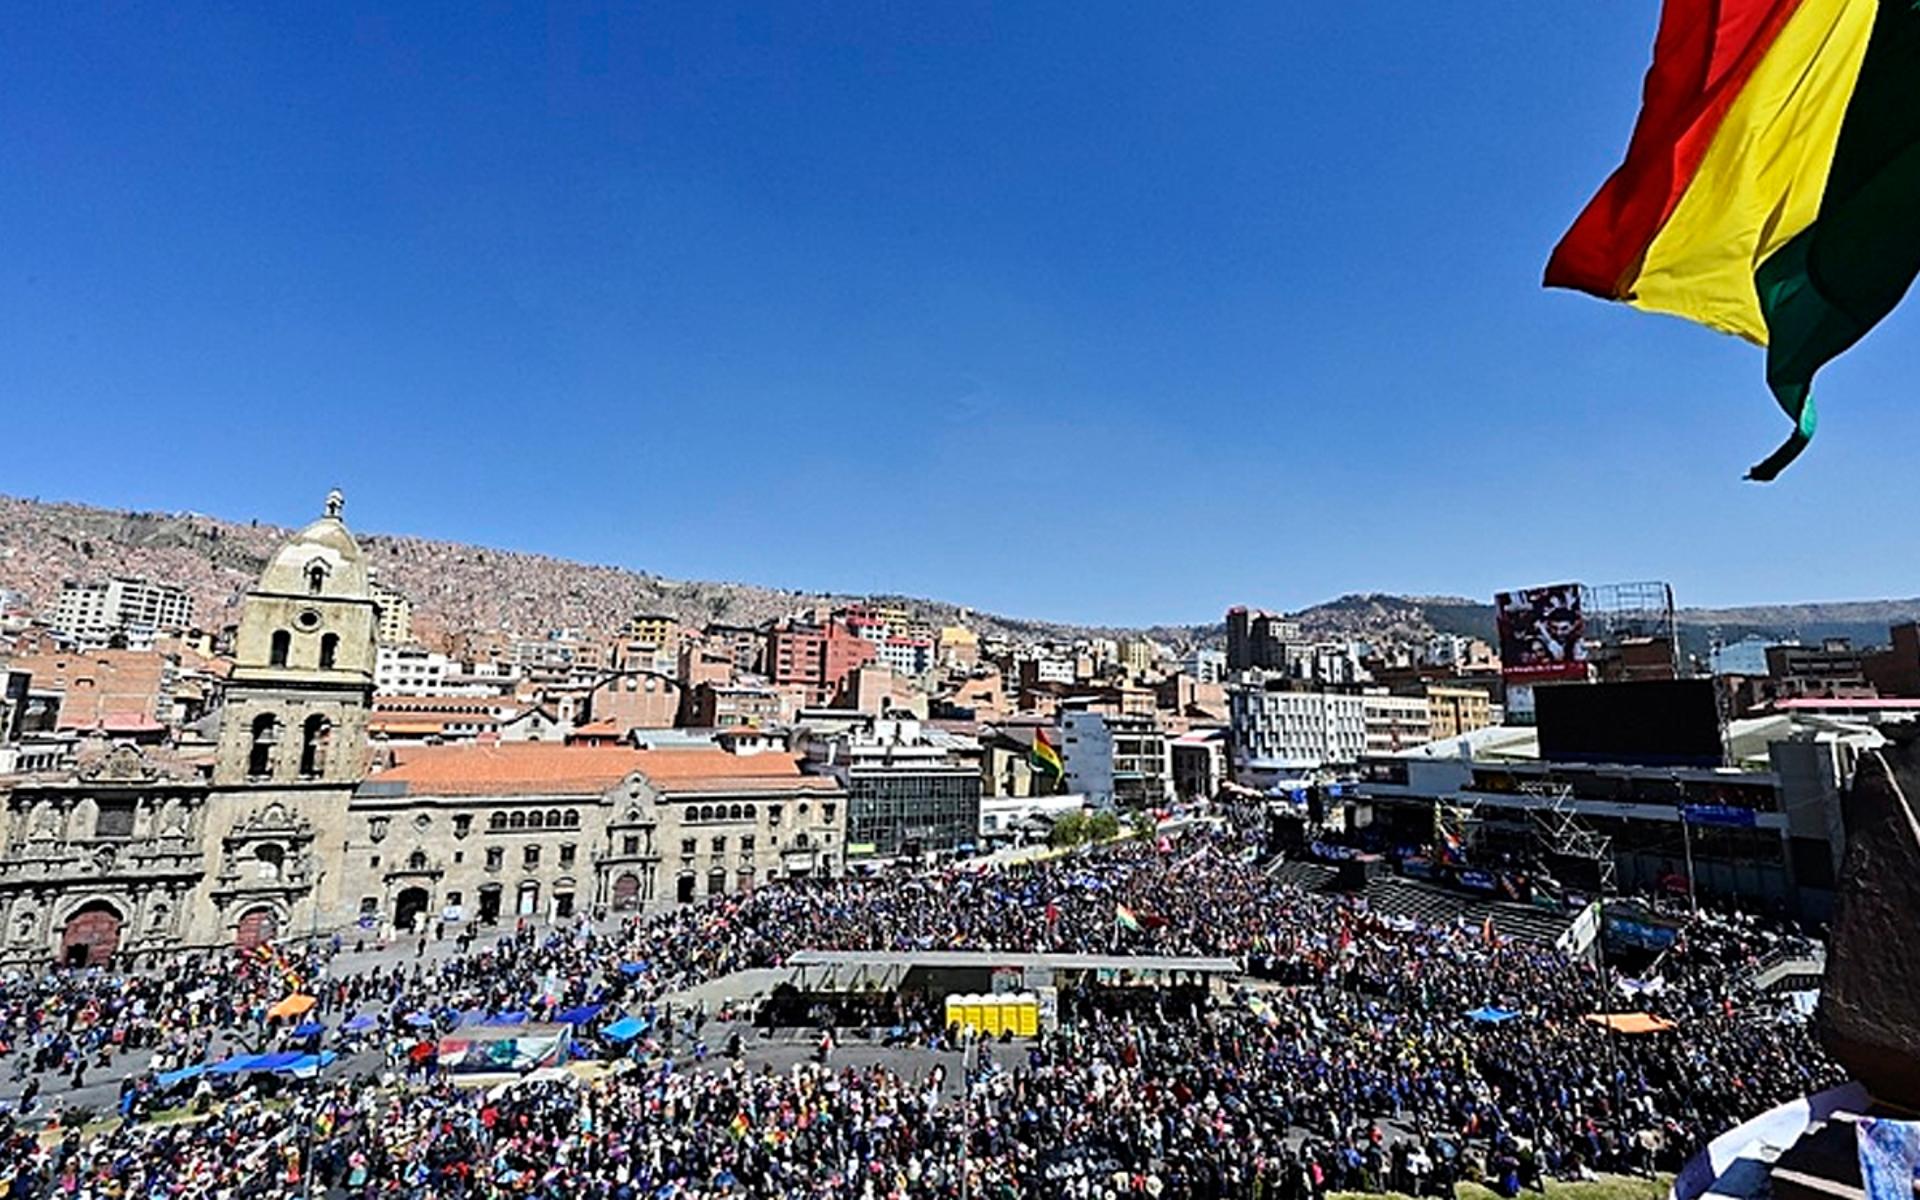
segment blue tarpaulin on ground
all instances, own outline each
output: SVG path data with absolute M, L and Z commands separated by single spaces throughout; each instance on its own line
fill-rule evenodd
M 429 1026 L 433 1023 L 432 1018 L 424 1013 L 418 1012 L 407 1015 L 404 1019 L 410 1025 L 417 1027 Z
M 506 1012 L 499 1012 L 488 1015 L 484 1020 L 484 1024 L 497 1026 L 522 1024 L 528 1019 L 528 1013 L 522 1010 Z
M 629 1041 L 645 1030 L 647 1024 L 638 1018 L 632 1017 L 623 1017 L 604 1028 L 601 1032 L 602 1037 L 611 1041 Z
M 317 1074 L 319 1070 L 334 1061 L 337 1056 L 333 1051 L 324 1051 L 319 1054 L 309 1054 L 301 1055 L 281 1069 L 298 1077 L 307 1078 Z
M 177 1070 L 160 1073 L 155 1077 L 157 1085 L 162 1088 L 170 1088 L 179 1083 L 199 1076 L 209 1069 L 207 1064 L 201 1063 L 182 1068 Z
M 260 1059 L 267 1056 L 251 1054 L 243 1054 L 234 1056 L 208 1067 L 209 1072 L 216 1075 L 231 1075 L 255 1068 Z
M 604 1008 L 604 1004 L 590 1004 L 557 1012 L 552 1019 L 556 1022 L 577 1025 L 584 1024 L 596 1017 Z
M 299 1026 L 292 1031 L 292 1036 L 304 1038 L 319 1035 L 325 1032 L 325 1027 L 321 1023 L 309 1021 Z
M 350 1032 L 361 1032 L 373 1028 L 377 1023 L 375 1018 L 365 1013 L 354 1017 L 345 1023 L 343 1030 Z
M 1465 1015 L 1478 1022 L 1498 1024 L 1521 1016 L 1519 1012 L 1495 1007 L 1490 1005 L 1467 1011 Z
M 249 1070 L 270 1071 L 282 1071 L 306 1056 L 299 1052 L 291 1051 L 283 1051 L 260 1056 L 249 1066 Z
M 648 970 L 648 964 L 644 962 L 631 962 L 621 964 L 620 969 L 622 973 L 630 977 L 639 975 Z

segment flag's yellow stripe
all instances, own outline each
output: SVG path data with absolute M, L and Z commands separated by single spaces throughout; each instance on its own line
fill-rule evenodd
M 1768 337 L 1753 277 L 1758 266 L 1773 251 L 1816 219 L 1844 116 L 1872 30 L 1877 0 L 1803 0 L 1734 102 L 1676 209 L 1650 244 L 1629 290 L 1629 301 L 1639 308 L 1681 316 L 1764 345 Z

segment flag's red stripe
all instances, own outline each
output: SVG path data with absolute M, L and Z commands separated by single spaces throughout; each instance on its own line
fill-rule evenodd
M 1626 298 L 1644 252 L 1678 204 L 1728 110 L 1801 0 L 1666 0 L 1642 103 L 1625 160 L 1600 189 L 1553 252 L 1544 284 L 1586 291 L 1608 299 Z

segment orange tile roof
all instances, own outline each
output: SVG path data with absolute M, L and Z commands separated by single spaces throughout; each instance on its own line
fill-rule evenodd
M 782 753 L 737 755 L 718 748 L 695 748 L 639 751 L 641 771 L 655 788 L 665 794 L 764 791 L 838 791 L 838 785 L 831 779 L 805 775 L 799 769 L 797 757 Z
M 655 784 L 666 784 L 685 780 L 723 778 L 796 778 L 800 776 L 797 760 L 789 755 L 774 753 L 737 755 L 718 748 L 697 747 L 693 748 L 638 751 L 639 767 Z
M 409 794 L 454 796 L 563 794 L 596 795 L 607 791 L 637 768 L 638 752 L 621 748 L 572 747 L 550 743 L 525 742 L 424 748 L 405 755 L 398 766 L 369 778 L 369 784 L 406 784 Z

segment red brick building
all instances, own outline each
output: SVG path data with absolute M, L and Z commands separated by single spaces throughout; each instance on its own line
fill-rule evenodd
M 841 684 L 853 670 L 875 659 L 877 651 L 873 643 L 856 635 L 838 622 L 831 621 L 823 626 L 788 622 L 778 623 L 768 631 L 764 664 L 769 681 L 776 685 L 800 685 L 808 690 L 809 704 L 830 704 Z

